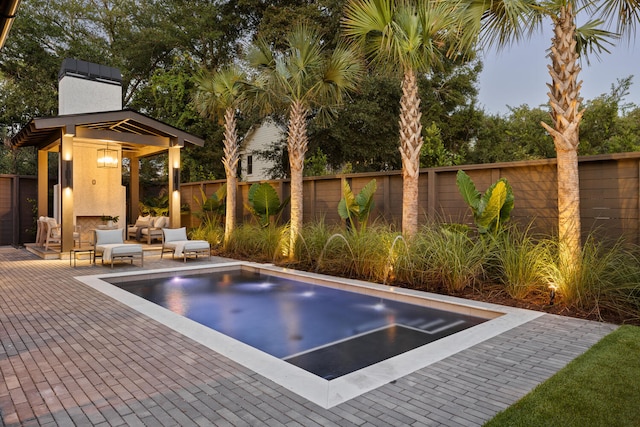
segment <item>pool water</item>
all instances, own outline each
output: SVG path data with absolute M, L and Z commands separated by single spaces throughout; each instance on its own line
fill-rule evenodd
M 138 280 L 113 284 L 125 290 L 244 343 L 326 379 L 333 379 L 398 355 L 486 321 L 486 319 L 304 282 L 252 271 L 234 270 Z

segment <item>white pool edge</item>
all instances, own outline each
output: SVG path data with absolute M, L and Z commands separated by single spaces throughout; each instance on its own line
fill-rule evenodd
M 545 313 L 407 289 L 391 287 L 365 282 L 282 268 L 271 265 L 242 262 L 226 262 L 176 268 L 114 273 L 74 277 L 79 281 L 246 367 L 320 406 L 327 409 L 379 387 L 530 321 Z M 101 278 L 135 276 L 164 273 L 174 274 L 197 270 L 233 268 L 242 266 L 287 275 L 291 275 L 322 282 L 331 281 L 356 287 L 360 290 L 382 291 L 433 302 L 461 307 L 461 312 L 480 310 L 501 313 L 502 315 L 470 328 L 344 376 L 328 381 L 291 364 L 238 341 L 106 282 Z

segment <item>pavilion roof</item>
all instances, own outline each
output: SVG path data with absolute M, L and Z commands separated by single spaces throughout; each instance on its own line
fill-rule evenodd
M 63 132 L 73 135 L 77 138 L 97 141 L 112 142 L 122 145 L 123 150 L 140 151 L 140 146 L 147 146 L 156 147 L 154 152 L 163 150 L 171 146 L 183 146 L 187 144 L 199 146 L 204 146 L 204 140 L 194 135 L 157 120 L 131 109 L 123 110 L 65 115 L 52 117 L 34 118 L 11 139 L 10 143 L 11 147 L 19 147 L 34 146 L 40 149 L 45 150 L 59 143 Z

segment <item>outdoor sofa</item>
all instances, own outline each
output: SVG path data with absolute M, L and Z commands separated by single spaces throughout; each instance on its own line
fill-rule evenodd
M 169 217 L 163 216 L 154 217 L 150 216 L 139 216 L 135 223 L 127 226 L 127 238 L 137 240 L 137 241 L 146 240 L 147 244 L 151 244 L 152 240 L 162 240 L 162 228 L 169 226 L 170 222 Z

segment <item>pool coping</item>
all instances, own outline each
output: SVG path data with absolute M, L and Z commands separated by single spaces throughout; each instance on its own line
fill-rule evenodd
M 73 277 L 77 280 L 109 296 L 139 312 L 250 369 L 318 405 L 327 409 L 410 374 L 429 365 L 544 315 L 539 312 L 402 288 L 386 286 L 357 280 L 345 279 L 262 264 L 236 261 L 175 268 L 164 268 L 144 271 L 111 273 Z M 107 278 L 176 274 L 187 271 L 238 268 L 242 266 L 267 271 L 272 274 L 301 276 L 310 281 L 325 284 L 338 282 L 357 287 L 360 291 L 377 293 L 386 292 L 400 298 L 415 298 L 432 302 L 432 306 L 455 305 L 467 314 L 482 311 L 493 317 L 497 312 L 502 314 L 483 323 L 352 373 L 329 381 L 321 378 L 302 369 L 226 336 L 209 328 L 132 294 L 103 280 Z

